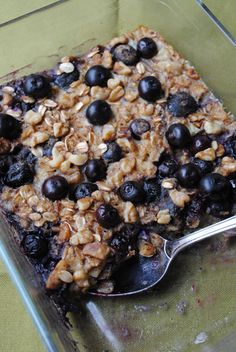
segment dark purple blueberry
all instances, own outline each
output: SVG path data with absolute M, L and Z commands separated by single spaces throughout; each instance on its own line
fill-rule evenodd
M 22 112 L 24 115 L 27 111 L 31 110 L 34 110 L 35 106 L 35 102 L 29 103 L 27 103 L 23 101 L 19 101 L 18 103 L 14 104 L 16 108 L 18 108 L 23 111 Z
M 89 181 L 94 182 L 104 179 L 106 176 L 107 167 L 106 166 L 103 160 L 99 159 L 92 159 L 88 161 L 85 168 L 85 173 Z
M 86 197 L 90 197 L 92 193 L 96 191 L 98 189 L 97 185 L 89 182 L 83 182 L 77 185 L 76 185 L 71 193 L 70 197 L 71 199 L 76 201 L 79 199 L 85 198 Z
M 69 88 L 70 84 L 78 80 L 80 76 L 80 72 L 76 69 L 75 68 L 72 72 L 68 73 L 63 73 L 59 75 L 55 78 L 54 83 L 58 86 L 63 89 L 65 89 Z
M 206 135 L 204 135 L 198 134 L 193 137 L 192 140 L 190 148 L 192 153 L 195 154 L 210 147 L 211 147 L 211 142 L 212 142 L 210 138 Z
M 129 238 L 136 238 L 140 231 L 140 225 L 136 223 L 125 223 L 123 227 L 119 231 L 122 236 Z
M 21 133 L 21 123 L 12 116 L 4 113 L 0 113 L 0 137 L 7 138 L 5 139 L 11 140 L 15 139 L 19 137 Z
M 145 100 L 149 102 L 154 102 L 158 99 L 163 95 L 163 92 L 160 81 L 155 77 L 153 76 L 147 76 L 140 80 L 138 87 L 139 95 Z
M 201 216 L 206 207 L 204 197 L 199 196 L 197 195 L 187 204 L 186 209 L 186 221 L 189 227 L 193 226 L 197 223 L 198 224 L 201 218 Z
M 180 92 L 178 93 L 170 96 L 167 102 L 167 108 L 168 110 L 173 116 L 178 117 L 187 117 L 188 115 L 193 113 L 198 110 L 198 105 L 195 99 L 189 94 L 185 92 Z
M 137 50 L 140 56 L 146 59 L 149 59 L 156 55 L 158 51 L 157 45 L 156 44 L 152 38 L 144 37 L 139 40 L 137 46 Z
M 112 117 L 113 115 L 112 110 L 110 106 L 106 101 L 100 100 L 96 100 L 89 105 L 86 111 L 86 116 L 89 122 L 94 125 L 103 125 L 107 123 Z
M 196 187 L 198 184 L 200 180 L 200 174 L 197 168 L 194 164 L 190 163 L 188 163 L 183 165 L 182 165 L 177 172 L 177 174 L 176 175 L 179 182 L 182 187 L 191 188 Z
M 118 233 L 119 234 L 115 234 L 110 243 L 110 247 L 113 249 L 114 253 L 114 260 L 116 264 L 120 264 L 121 262 L 125 260 L 131 250 L 132 251 L 134 248 L 133 241 L 130 241 L 130 239 L 126 237 L 125 237 Z
M 145 181 L 143 187 L 146 194 L 146 202 L 148 203 L 156 201 L 160 197 L 161 189 L 159 184 L 156 179 L 150 179 Z
M 0 157 L 0 177 L 4 177 L 6 174 L 9 168 L 12 163 L 12 159 L 11 156 L 7 155 L 5 155 Z
M 129 256 L 130 258 L 130 252 L 132 252 L 136 250 L 137 248 L 135 241 L 126 237 L 125 237 L 118 233 L 117 235 L 116 233 L 110 243 L 110 246 L 114 252 L 113 255 L 113 259 L 114 263 L 118 265 L 125 261 Z
M 135 204 L 138 204 L 146 202 L 145 201 L 145 191 L 144 191 L 142 183 L 134 181 L 126 181 L 120 186 L 118 192 L 123 201 L 129 201 Z
M 127 256 L 129 252 L 136 249 L 136 239 L 140 231 L 140 227 L 136 224 L 131 224 L 127 223 L 116 233 L 114 233 L 109 245 L 114 251 L 115 258 L 115 262 L 118 264 L 124 260 Z
M 176 124 L 172 124 L 168 129 L 166 133 L 166 137 L 168 141 L 169 144 L 173 147 L 178 148 L 182 148 L 188 146 L 191 141 L 191 136 L 188 128 L 182 124 L 180 123 L 174 123 Z
M 139 118 L 132 121 L 129 127 L 131 132 L 132 137 L 137 140 L 140 140 L 142 135 L 143 134 L 150 130 L 150 125 L 148 121 L 142 118 Z
M 229 138 L 228 138 L 224 144 L 225 151 L 226 155 L 228 155 L 234 157 L 236 160 L 236 136 L 234 135 Z
M 10 165 L 6 175 L 5 176 L 4 180 L 4 184 L 10 187 L 15 188 L 19 187 L 26 184 L 32 183 L 35 175 L 35 171 L 33 167 L 26 162 L 28 161 L 20 161 L 14 163 Z
M 217 200 L 225 198 L 229 195 L 230 189 L 230 182 L 223 175 L 216 173 L 206 174 L 201 180 L 200 183 L 200 187 L 201 191 L 211 198 L 213 200 Z
M 106 162 L 111 163 L 119 161 L 122 157 L 122 150 L 118 143 L 114 141 L 107 143 L 107 151 L 104 153 L 103 153 L 102 157 Z
M 118 212 L 114 207 L 109 204 L 104 203 L 100 205 L 97 210 L 96 213 L 97 222 L 103 227 L 108 229 L 112 228 L 116 226 L 120 223 L 121 220 Z
M 208 213 L 213 216 L 219 218 L 223 218 L 229 215 L 229 214 L 232 209 L 232 202 L 231 202 L 227 200 L 221 200 L 219 201 L 210 201 L 208 205 Z
M 22 116 L 23 115 L 29 110 L 35 110 L 35 102 L 31 102 L 25 103 L 27 102 L 22 101 L 22 95 L 24 95 L 23 86 L 23 81 L 20 81 L 19 85 L 15 84 L 14 87 L 15 94 L 14 95 L 12 98 L 11 105 L 10 105 L 13 110 L 19 110 L 19 108 L 22 112 Z
M 52 156 L 52 150 L 55 144 L 55 143 L 59 140 L 53 137 L 50 137 L 46 142 L 42 144 L 43 152 L 43 156 L 47 156 L 48 157 Z
M 214 164 L 210 161 L 207 161 L 196 158 L 194 158 L 190 161 L 198 168 L 199 174 L 200 172 L 201 177 L 207 174 L 212 172 L 214 168 Z
M 150 242 L 150 229 L 151 231 L 151 232 L 155 232 L 154 228 L 153 227 L 153 226 L 148 226 L 148 227 L 146 226 L 145 228 L 141 229 L 141 230 L 138 235 L 138 240 L 141 241 L 141 240 L 145 241 Z M 149 229 L 147 228 L 149 227 Z
M 178 164 L 173 158 L 169 157 L 169 159 L 164 160 L 158 167 L 158 171 L 160 176 L 165 177 L 169 177 L 174 175 L 178 168 Z
M 129 240 L 125 237 L 121 235 L 118 233 L 119 234 L 114 234 L 114 236 L 111 241 L 110 243 L 110 247 L 111 247 L 117 252 L 125 253 L 126 256 L 128 251 Z
M 69 189 L 69 186 L 67 180 L 62 176 L 58 175 L 54 175 L 45 180 L 42 186 L 42 192 L 44 196 L 53 201 L 58 200 L 60 200 L 66 197 Z
M 48 254 L 48 242 L 46 238 L 42 235 L 39 233 L 29 233 L 29 234 L 25 236 L 22 242 L 22 244 L 25 254 L 29 257 L 35 259 L 41 259 Z
M 23 89 L 25 94 L 34 98 L 37 99 L 43 98 L 49 96 L 51 93 L 51 87 L 49 82 L 46 77 L 37 74 L 33 74 L 33 75 L 28 76 L 25 80 L 23 84 Z
M 11 153 L 12 162 L 17 161 L 23 162 L 29 164 L 27 165 L 33 169 L 37 160 L 36 156 L 32 154 L 32 152 L 26 147 L 21 144 L 17 144 L 14 148 Z M 14 158 L 14 161 L 13 160 Z
M 85 83 L 89 86 L 96 86 L 105 87 L 107 86 L 107 82 L 112 76 L 111 71 L 103 66 L 101 65 L 97 65 L 93 66 L 86 72 L 85 77 Z
M 126 65 L 131 66 L 129 65 L 134 65 L 139 61 L 139 57 L 137 51 L 131 46 L 127 44 L 119 44 L 112 48 L 111 50 L 114 62 L 115 61 L 120 61 L 124 63 Z

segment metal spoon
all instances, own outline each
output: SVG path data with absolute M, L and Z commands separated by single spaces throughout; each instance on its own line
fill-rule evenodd
M 165 275 L 172 261 L 178 253 L 187 247 L 195 243 L 231 229 L 236 228 L 236 216 L 234 216 L 229 218 L 204 228 L 178 239 L 171 241 L 167 240 L 160 236 L 160 247 L 156 255 L 150 258 L 146 258 L 141 256 L 138 256 L 126 263 L 117 273 L 115 279 L 116 285 L 114 291 L 109 294 L 94 292 L 90 292 L 90 294 L 101 296 L 125 296 L 140 293 L 147 290 L 157 284 Z

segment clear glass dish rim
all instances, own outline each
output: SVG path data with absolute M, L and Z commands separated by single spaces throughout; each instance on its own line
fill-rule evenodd
M 43 342 L 48 351 L 53 352 L 59 351 L 54 343 L 42 318 L 33 300 L 28 292 L 25 284 L 21 277 L 21 276 L 14 262 L 8 252 L 7 248 L 4 243 L 0 236 L 0 256 L 2 259 L 12 280 L 18 291 L 26 308 L 31 316 L 33 321 L 39 332 Z M 200 6 L 204 5 L 204 1 L 199 0 L 195 0 Z M 222 28 L 218 27 L 224 32 Z M 227 36 L 226 33 L 223 34 Z M 233 45 L 236 45 L 234 42 Z

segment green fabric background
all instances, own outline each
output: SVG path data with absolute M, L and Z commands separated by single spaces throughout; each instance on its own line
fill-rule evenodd
M 7 273 L 5 268 L 0 261 L 0 352 L 45 352 L 45 350 L 30 317 L 27 312 Z

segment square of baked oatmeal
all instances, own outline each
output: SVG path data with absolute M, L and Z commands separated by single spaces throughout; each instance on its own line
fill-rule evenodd
M 22 249 L 42 275 L 47 289 L 54 290 L 69 285 L 74 292 L 85 291 L 91 287 L 101 292 L 112 292 L 115 283 L 112 279 L 113 273 L 135 256 L 151 257 L 158 252 L 158 235 L 173 238 L 200 225 L 203 215 L 216 219 L 231 215 L 236 190 L 236 154 L 235 123 L 217 98 L 209 90 L 191 64 L 177 53 L 157 32 L 145 27 L 140 28 L 113 39 L 105 45 L 99 45 L 83 56 L 64 56 L 56 68 L 15 80 L 1 87 L 0 140 L 0 162 L 1 208 L 4 215 L 15 229 L 15 236 Z

